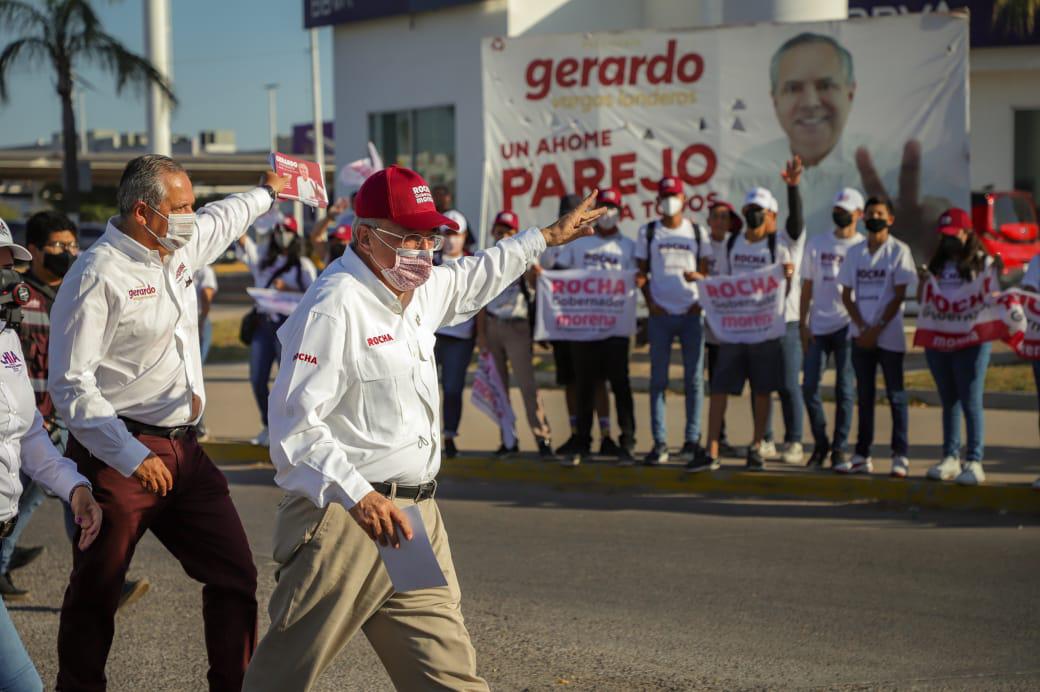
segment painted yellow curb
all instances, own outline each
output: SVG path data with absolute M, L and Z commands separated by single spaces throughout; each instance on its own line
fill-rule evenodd
M 973 488 L 921 480 L 900 480 L 877 476 L 853 477 L 792 471 L 784 472 L 750 472 L 727 468 L 711 473 L 687 474 L 677 467 L 649 468 L 640 466 L 625 468 L 594 462 L 571 468 L 529 459 L 500 460 L 482 457 L 466 457 L 443 461 L 439 477 L 485 481 L 535 483 L 560 489 L 682 494 L 783 499 L 820 500 L 834 502 L 874 502 L 911 507 L 990 511 L 1040 515 L 1040 493 L 1025 485 L 989 484 Z M 239 443 L 213 442 L 204 445 L 217 464 L 244 464 L 268 461 L 267 449 Z

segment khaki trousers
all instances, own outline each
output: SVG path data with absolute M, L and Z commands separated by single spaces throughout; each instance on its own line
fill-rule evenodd
M 487 682 L 476 675 L 476 656 L 461 614 L 460 592 L 441 515 L 433 498 L 418 503 L 432 546 L 449 586 L 396 594 L 374 543 L 341 505 L 333 503 L 321 510 L 306 498 L 287 494 L 278 507 L 274 538 L 277 584 L 269 604 L 271 627 L 256 650 L 245 679 L 243 690 L 282 692 L 308 689 L 359 629 L 364 632 L 398 690 L 488 690 Z M 415 502 L 396 498 L 395 503 L 402 508 Z
M 495 366 L 508 392 L 509 386 L 509 370 L 507 366 L 507 359 L 521 392 L 529 425 L 536 440 L 550 440 L 551 432 L 534 377 L 532 343 L 529 323 L 526 319 L 514 320 L 500 320 L 489 314 L 486 323 L 486 336 L 488 347 L 493 357 Z

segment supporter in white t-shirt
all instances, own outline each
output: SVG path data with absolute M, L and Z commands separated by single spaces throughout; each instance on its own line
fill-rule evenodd
M 641 271 L 648 279 L 643 291 L 650 313 L 648 324 L 651 365 L 650 399 L 653 446 L 643 461 L 649 466 L 666 462 L 669 457 L 665 419 L 665 393 L 668 383 L 668 371 L 673 341 L 679 339 L 683 356 L 686 423 L 680 457 L 689 463 L 703 456 L 699 446 L 701 413 L 703 405 L 703 323 L 696 281 L 703 277 L 713 250 L 704 229 L 683 217 L 686 202 L 681 179 L 665 176 L 658 183 L 657 211 L 661 216 L 640 228 L 636 245 L 636 255 Z
M 959 485 L 975 486 L 986 481 L 982 465 L 984 446 L 984 423 L 983 394 L 992 345 L 988 340 L 955 348 L 943 348 L 938 342 L 925 347 L 926 360 L 935 382 L 942 406 L 943 443 L 941 461 L 927 470 L 926 477 L 930 480 L 955 480 Z M 917 298 L 921 304 L 924 287 L 934 278 L 940 293 L 948 296 L 974 285 L 991 294 L 1000 290 L 996 264 L 972 229 L 971 216 L 963 209 L 951 208 L 941 215 L 938 224 L 939 242 L 929 264 L 919 269 L 920 279 Z M 963 412 L 968 439 L 962 464 L 960 420 Z M 984 338 L 976 328 L 971 332 Z
M 908 403 L 903 378 L 903 363 L 906 346 L 903 325 L 904 300 L 917 281 L 912 255 L 907 244 L 890 235 L 889 230 L 895 218 L 891 201 L 887 197 L 877 196 L 867 200 L 864 216 L 868 239 L 849 250 L 838 274 L 838 282 L 842 289 L 842 299 L 850 318 L 850 333 L 853 338 L 852 361 L 857 384 L 858 437 L 853 458 L 834 468 L 837 473 L 870 473 L 873 469 L 870 451 L 873 440 L 877 368 L 881 367 L 892 416 L 892 468 L 894 476 L 904 477 L 908 468 Z
M 788 373 L 793 376 L 797 397 L 788 392 L 782 397 L 788 442 L 785 454 L 795 454 L 801 459 L 801 396 L 796 382 L 801 361 L 789 366 L 786 359 L 796 353 L 785 347 L 788 337 L 750 344 L 720 343 L 718 360 L 711 382 L 708 447 L 704 458 L 687 465 L 687 470 L 692 472 L 717 469 L 722 425 L 729 395 L 740 396 L 746 383 L 750 381 L 754 427 L 752 444 L 748 448 L 746 464 L 749 470 L 761 470 L 764 466 L 763 446 L 766 440 L 771 392 L 787 388 Z M 746 194 L 742 211 L 746 225 L 745 231 L 728 239 L 724 257 L 716 266 L 721 267 L 720 274 L 739 275 L 757 271 L 775 264 L 783 265 L 789 293 L 796 281 L 794 250 L 800 255 L 805 238 L 798 185 L 802 171 L 801 161 L 796 157 L 787 163 L 782 175 L 788 186 L 789 214 L 783 230 L 778 227 L 779 204 L 771 192 L 763 188 L 753 188 Z M 795 372 L 787 373 L 788 367 L 795 367 Z
M 801 294 L 800 327 L 804 353 L 803 395 L 815 446 L 809 461 L 809 467 L 822 468 L 829 454 L 832 468 L 845 462 L 846 447 L 854 405 L 854 380 L 851 361 L 851 339 L 848 332 L 850 319 L 842 299 L 837 277 L 848 251 L 865 240 L 855 229 L 863 215 L 864 199 L 856 189 L 844 188 L 835 198 L 832 216 L 835 228 L 832 233 L 821 234 L 808 241 L 801 265 Z M 835 386 L 836 407 L 833 442 L 827 436 L 827 423 L 819 393 L 819 386 L 829 356 L 833 356 L 836 377 Z
M 560 449 L 565 465 L 575 465 L 590 452 L 594 408 L 602 390 L 602 397 L 608 398 L 604 384 L 608 381 L 615 398 L 617 417 L 621 433 L 617 445 L 611 440 L 609 412 L 600 417 L 601 455 L 617 457 L 619 465 L 629 466 L 634 464 L 633 450 L 635 435 L 634 407 L 629 375 L 629 351 L 631 336 L 627 335 L 591 341 L 570 342 L 570 352 L 573 360 L 576 395 L 576 419 L 574 445 Z M 556 265 L 561 268 L 600 271 L 622 271 L 634 273 L 637 269 L 636 244 L 619 231 L 621 196 L 616 189 L 601 190 L 596 203 L 611 210 L 597 222 L 595 235 L 582 238 L 562 248 L 556 259 Z

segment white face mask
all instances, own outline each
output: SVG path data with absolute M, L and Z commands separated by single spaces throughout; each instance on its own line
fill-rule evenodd
M 658 211 L 664 216 L 674 216 L 680 213 L 683 208 L 683 202 L 679 196 L 673 195 L 664 198 L 658 202 Z
M 619 213 L 617 209 L 609 209 L 597 222 L 601 228 L 609 230 L 615 228 L 618 223 Z
M 196 216 L 194 212 L 184 213 L 174 213 L 167 216 L 163 214 L 149 205 L 151 210 L 167 221 L 168 227 L 166 237 L 160 237 L 146 225 L 146 230 L 154 237 L 161 246 L 171 252 L 175 251 L 185 246 L 193 237 L 196 225 Z
M 444 244 L 442 251 L 445 256 L 453 257 L 463 253 L 465 242 L 465 236 L 460 233 L 446 233 L 444 236 Z

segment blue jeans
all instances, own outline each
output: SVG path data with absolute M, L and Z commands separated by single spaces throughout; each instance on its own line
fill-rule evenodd
M 7 692 L 39 692 L 43 690 L 42 681 L 17 632 L 2 600 L 0 600 L 0 690 Z M 0 550 L 7 550 L 7 544 L 14 542 L 4 538 L 0 543 Z
M 200 322 L 199 327 L 200 341 L 201 363 L 205 364 L 212 344 L 213 336 L 213 326 L 211 321 L 208 317 Z
M 268 427 L 268 416 L 269 382 L 272 366 L 280 356 L 280 344 L 277 337 L 277 330 L 280 325 L 267 316 L 261 314 L 250 348 L 250 380 L 253 393 L 260 413 L 263 426 Z
M 15 527 L 10 536 L 3 540 L 0 549 L 0 574 L 8 573 L 11 558 L 20 536 L 29 522 L 32 515 L 46 497 L 42 487 L 23 473 L 19 473 L 22 486 L 22 493 L 19 498 L 17 519 Z M 0 684 L 0 690 L 5 689 Z
M 951 352 L 925 349 L 926 360 L 935 381 L 942 405 L 943 447 L 942 451 L 943 457 L 959 457 L 961 448 L 960 419 L 963 410 L 967 432 L 966 461 L 982 461 L 984 448 L 984 416 L 983 399 L 985 376 L 991 354 L 991 343 L 985 343 Z
M 684 381 L 686 424 L 684 440 L 695 443 L 699 441 L 704 389 L 703 370 L 704 338 L 702 315 L 651 315 L 648 321 L 651 367 L 650 390 L 652 432 L 655 443 L 663 443 L 667 441 L 665 417 L 665 394 L 668 384 L 668 372 L 672 343 L 677 336 L 680 340 L 684 370 Z
M 454 438 L 457 434 L 462 412 L 463 398 L 467 369 L 471 361 L 475 340 L 439 335 L 437 335 L 435 347 L 435 358 L 441 370 L 441 380 L 443 388 L 443 422 L 445 439 Z
M 851 357 L 852 342 L 848 335 L 848 326 L 838 331 L 828 334 L 811 336 L 804 360 L 804 373 L 802 392 L 816 448 L 830 448 L 844 452 L 846 449 L 854 403 L 853 371 Z M 829 355 L 833 355 L 836 374 L 835 396 L 836 408 L 833 442 L 828 443 L 827 424 L 819 392 L 819 386 Z
M 799 324 L 795 321 L 786 323 L 784 335 L 781 342 L 783 357 L 783 383 L 778 391 L 785 428 L 784 443 L 801 442 L 803 434 L 803 407 L 802 392 L 799 383 L 802 361 L 802 350 Z M 773 441 L 772 416 L 772 406 L 770 406 L 764 440 Z
M 870 449 L 873 442 L 876 395 L 876 370 L 881 367 L 892 416 L 892 432 L 891 447 L 893 456 L 906 456 L 908 452 L 908 399 L 904 384 L 904 353 L 889 351 L 880 348 L 864 349 L 852 344 L 852 361 L 857 383 L 858 435 L 855 454 L 865 457 L 870 456 Z

